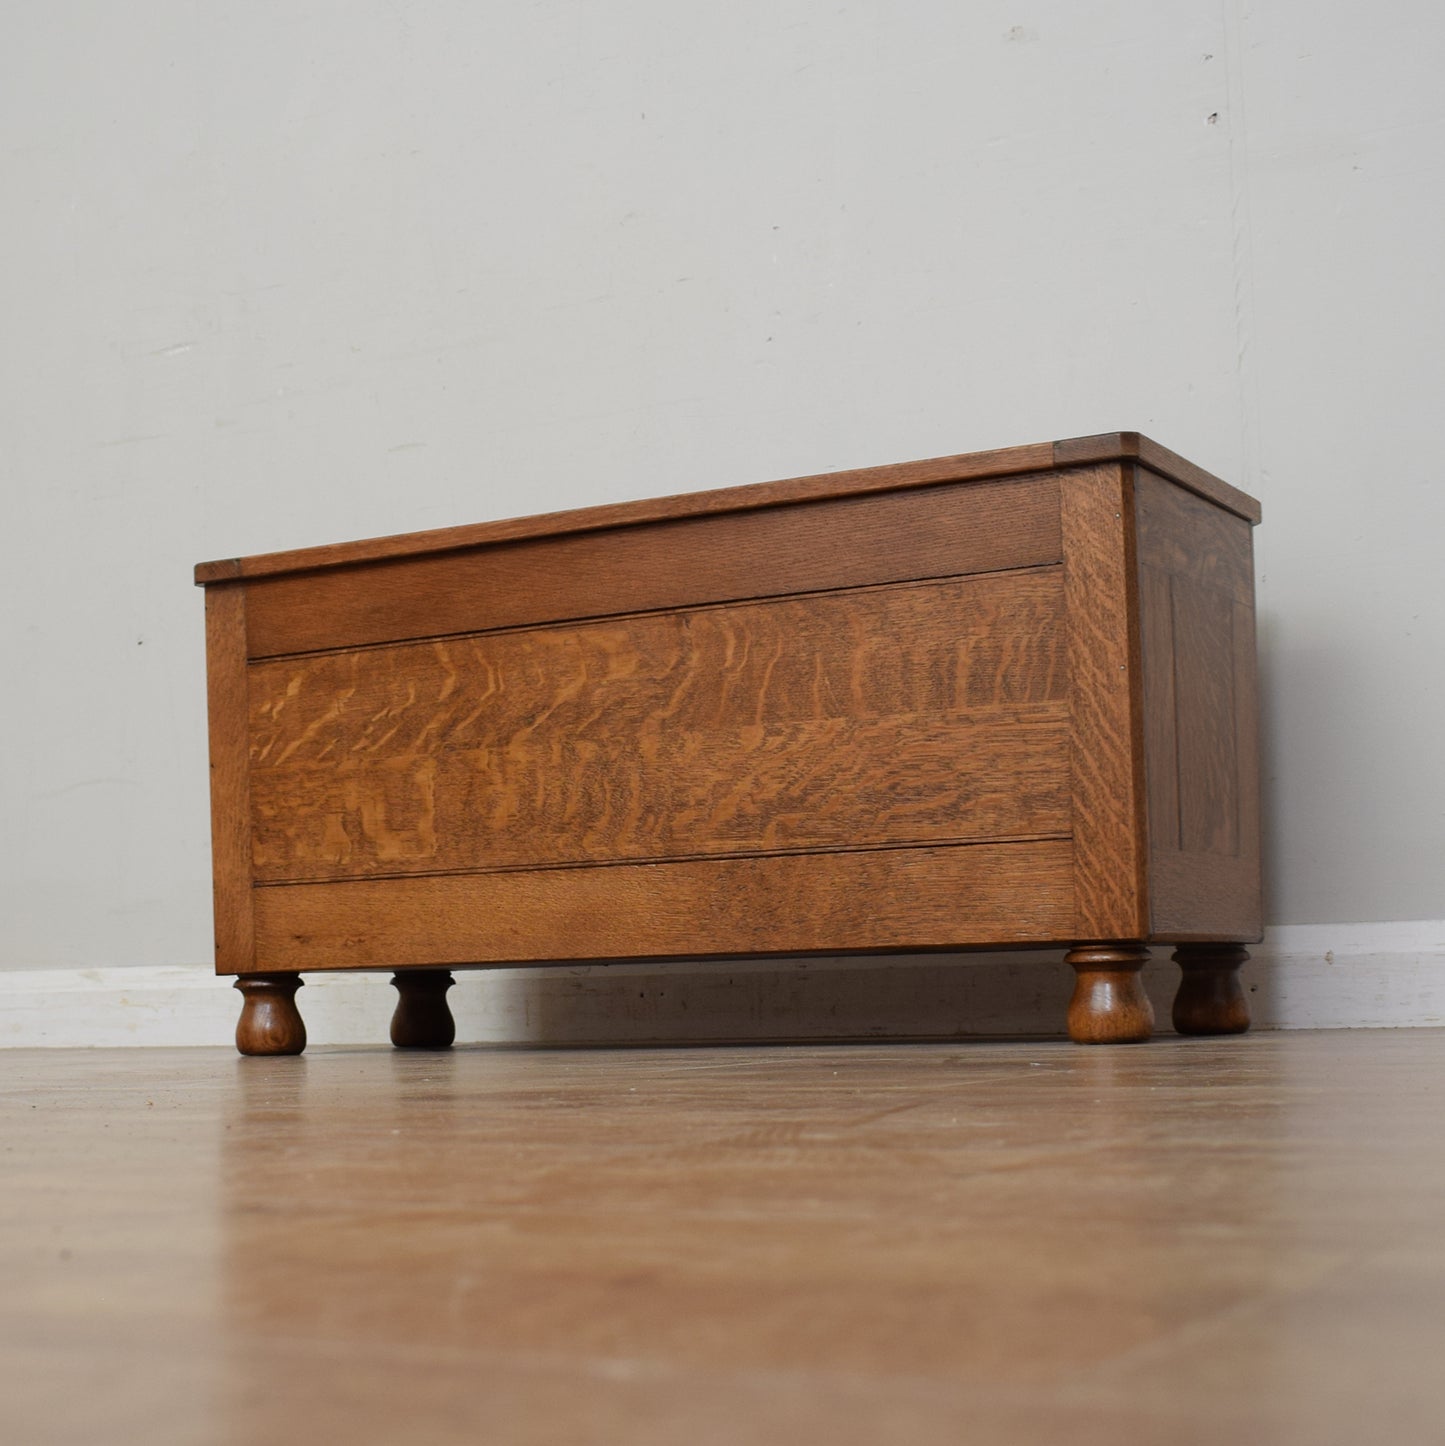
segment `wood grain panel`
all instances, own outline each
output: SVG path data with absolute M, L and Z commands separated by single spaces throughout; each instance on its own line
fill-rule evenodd
M 255 890 L 259 953 L 269 970 L 281 972 L 590 959 L 670 958 L 937 948 L 1068 941 L 1073 919 L 1071 850 L 1067 840 L 612 866 L 608 867 L 262 886 Z
M 1184 852 L 1236 856 L 1239 844 L 1238 805 L 1239 780 L 1236 738 L 1234 615 L 1236 604 L 1227 596 L 1179 577 L 1172 578 L 1176 738 L 1178 770 L 1179 845 Z
M 240 973 L 251 968 L 254 957 L 251 885 L 250 811 L 248 785 L 248 672 L 245 649 L 245 595 L 242 587 L 213 587 L 206 592 L 206 640 L 215 947 L 216 968 L 218 973 Z
M 1234 685 L 1238 812 L 1237 886 L 1246 941 L 1258 941 L 1263 935 L 1261 803 L 1259 744 L 1259 702 L 1256 615 L 1254 607 L 1236 603 L 1233 618 Z M 1250 552 L 1250 569 L 1253 573 L 1252 533 L 1244 540 Z
M 1246 606 L 1253 606 L 1254 588 L 1250 523 L 1144 469 L 1137 469 L 1135 485 L 1140 501 L 1137 507 L 1138 553 L 1140 564 L 1224 593 Z
M 1144 689 L 1144 743 L 1149 804 L 1150 934 L 1169 943 L 1202 940 L 1253 942 L 1262 935 L 1262 894 L 1260 873 L 1257 692 L 1254 630 L 1252 533 L 1246 522 L 1143 471 L 1136 480 Z
M 262 579 L 249 585 L 247 619 L 250 655 L 254 658 L 868 584 L 1030 567 L 1059 561 L 1058 479 L 1052 475 L 934 487 L 500 544 L 464 551 Z
M 752 727 L 618 743 L 603 759 L 589 745 L 562 741 L 395 760 L 328 771 L 304 768 L 261 774 L 253 797 L 255 876 L 261 880 L 336 878 L 818 848 L 864 847 L 892 843 L 1063 835 L 1068 829 L 1067 722 L 1061 707 L 1010 711 L 986 720 L 886 719 L 863 724 L 836 720 L 782 726 L 766 734 Z
M 1175 651 L 1171 581 L 1167 573 L 1140 563 L 1141 658 L 1145 694 L 1144 723 L 1149 835 L 1151 848 L 1179 847 L 1180 833 L 1177 737 L 1173 661 Z
M 1257 942 L 1263 937 L 1262 904 L 1258 863 L 1252 860 L 1178 851 L 1151 854 L 1151 898 L 1154 902 L 1149 939 L 1170 945 L 1194 942 Z
M 1076 935 L 1079 940 L 1128 940 L 1141 938 L 1146 930 L 1143 762 L 1135 718 L 1140 715 L 1136 570 L 1133 551 L 1131 473 L 1116 465 L 1079 469 L 1068 476 L 1062 488 L 1064 574 L 1070 678 L 1072 820 L 1077 911 Z
M 329 878 L 892 843 L 1063 834 L 1069 825 L 1062 588 L 1058 568 L 730 606 L 264 662 L 252 666 L 254 868 L 259 879 Z

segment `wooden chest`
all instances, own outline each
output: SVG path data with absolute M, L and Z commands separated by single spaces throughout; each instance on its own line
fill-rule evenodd
M 1249 1022 L 1236 971 L 1261 932 L 1251 498 L 1134 433 L 1111 435 L 200 565 L 195 577 L 206 588 L 217 965 L 245 994 L 238 1044 L 245 1053 L 297 1052 L 306 1038 L 293 998 L 302 970 L 395 970 L 397 1044 L 449 1044 L 451 969 L 500 963 L 1061 946 L 1078 974 L 1068 1027 L 1081 1042 L 1146 1039 L 1153 1021 L 1137 976 L 1150 942 L 1174 944 L 1183 972 L 1175 1025 L 1193 1033 L 1243 1029 Z

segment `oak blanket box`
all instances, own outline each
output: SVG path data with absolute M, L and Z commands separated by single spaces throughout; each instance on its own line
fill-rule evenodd
M 399 1046 L 446 1047 L 455 1034 L 446 999 L 453 969 L 524 962 L 638 960 L 1059 946 L 1077 973 L 1067 1029 L 1081 1043 L 1145 1040 L 1154 1022 L 1138 974 L 1150 944 L 1171 944 L 1182 972 L 1173 1021 L 1183 1033 L 1238 1032 L 1249 1024 L 1237 973 L 1261 927 L 1252 529 L 1260 510 L 1252 498 L 1135 433 L 1116 434 L 212 563 L 196 568 L 206 599 L 217 971 L 243 991 L 237 1046 L 247 1054 L 298 1053 L 306 1037 L 294 997 L 303 971 L 391 970 L 399 995 L 391 1036 Z

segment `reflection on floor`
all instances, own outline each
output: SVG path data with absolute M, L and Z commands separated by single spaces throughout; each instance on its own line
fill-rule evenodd
M 246 1061 L 220 1050 L 10 1051 L 0 1055 L 0 1432 L 13 1443 L 512 1442 L 738 1443 L 1147 1442 L 1312 1443 L 1445 1438 L 1445 1035 L 1435 1030 L 1270 1035 L 1089 1050 L 1059 1043 L 396 1054 L 375 1048 Z

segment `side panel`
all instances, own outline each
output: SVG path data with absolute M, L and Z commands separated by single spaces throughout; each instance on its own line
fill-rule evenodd
M 227 974 L 249 971 L 254 963 L 248 763 L 248 671 L 245 646 L 245 592 L 242 585 L 212 586 L 205 593 L 215 944 L 217 973 Z
M 856 586 L 1054 564 L 1060 558 L 1058 478 L 1045 476 L 940 486 L 495 545 L 444 554 L 258 580 L 248 586 L 248 655 L 256 658 Z
M 1151 936 L 1170 942 L 1213 939 L 1250 942 L 1262 936 L 1257 699 L 1252 538 L 1250 524 L 1141 467 L 1135 485 L 1144 680 L 1144 737 L 1149 806 Z
M 1136 587 L 1129 469 L 1116 463 L 1070 471 L 1061 484 L 1064 583 L 1070 680 L 1072 822 L 1077 913 L 1073 935 L 1079 942 L 1141 940 L 1147 931 L 1143 764 L 1137 723 L 1140 706 Z

